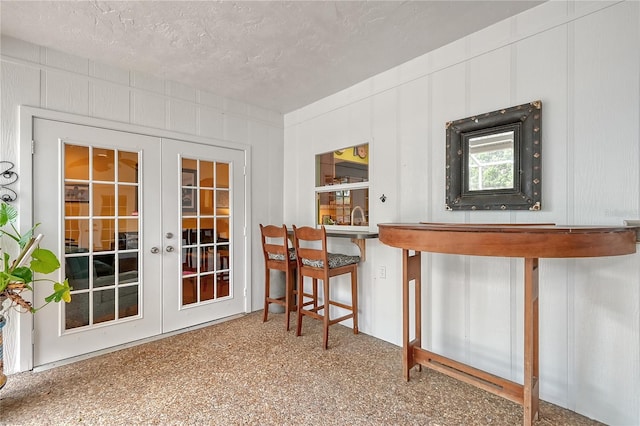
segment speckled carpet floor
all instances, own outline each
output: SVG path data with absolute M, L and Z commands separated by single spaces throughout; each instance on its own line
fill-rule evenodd
M 412 372 L 412 381 L 406 382 L 402 379 L 401 348 L 364 334 L 353 335 L 351 329 L 338 325 L 330 329 L 329 350 L 321 350 L 321 323 L 305 318 L 302 337 L 295 337 L 295 317 L 291 332 L 284 331 L 283 314 L 270 314 L 268 323 L 262 324 L 260 311 L 237 319 L 40 372 L 28 372 L 11 375 L 5 388 L 0 391 L 0 425 L 132 425 L 441 425 L 522 425 L 522 408 L 504 399 L 427 369 Z M 539 425 L 594 425 L 598 423 L 572 412 L 541 401 Z

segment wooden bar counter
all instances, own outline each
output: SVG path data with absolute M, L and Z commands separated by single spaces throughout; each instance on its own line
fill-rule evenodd
M 425 366 L 511 400 L 523 406 L 524 414 L 523 424 L 530 425 L 538 418 L 539 385 L 538 292 L 538 266 L 540 258 L 567 258 L 612 256 L 636 253 L 636 229 L 632 227 L 558 226 L 551 224 L 458 224 L 436 223 L 396 224 L 379 224 L 379 238 L 382 243 L 402 249 L 403 275 L 403 372 L 405 379 L 409 380 L 410 368 Z M 421 343 L 421 255 L 422 251 L 435 253 L 505 257 L 522 257 L 524 261 L 524 384 L 519 384 L 423 349 Z M 415 337 L 410 341 L 410 308 L 409 303 L 410 281 L 414 281 L 415 301 L 414 317 Z

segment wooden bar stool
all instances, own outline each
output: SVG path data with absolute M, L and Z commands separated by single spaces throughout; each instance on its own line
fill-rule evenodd
M 295 310 L 295 272 L 297 267 L 295 249 L 288 247 L 287 227 L 283 224 L 282 226 L 268 225 L 264 226 L 260 223 L 262 245 L 265 262 L 265 292 L 263 322 L 267 322 L 269 304 L 274 303 L 284 306 L 285 312 L 285 320 L 286 330 L 288 331 L 290 327 L 289 313 Z M 285 273 L 285 294 L 283 297 L 275 298 L 270 297 L 270 270 L 277 270 Z
M 297 336 L 301 336 L 302 326 L 302 316 L 309 316 L 323 321 L 323 348 L 328 349 L 328 340 L 329 326 L 351 318 L 353 319 L 353 334 L 358 334 L 357 276 L 357 269 L 360 257 L 341 254 L 329 253 L 327 249 L 326 231 L 323 225 L 320 229 L 308 227 L 297 228 L 293 225 L 294 235 L 294 244 L 296 252 L 298 271 L 297 318 Z M 351 305 L 331 300 L 330 295 L 330 278 L 349 273 L 351 277 Z M 304 304 L 304 297 L 310 295 L 303 293 L 305 277 L 310 277 L 312 281 L 312 301 Z M 330 317 L 330 305 L 349 310 L 348 314 L 332 319 Z M 318 306 L 318 280 L 323 281 L 323 304 Z M 308 310 L 304 307 L 312 305 Z

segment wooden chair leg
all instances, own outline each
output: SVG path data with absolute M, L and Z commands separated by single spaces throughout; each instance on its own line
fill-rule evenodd
M 304 286 L 303 288 L 304 283 L 304 279 L 301 274 L 298 274 L 297 305 L 297 327 L 296 336 L 300 336 L 302 328 L 302 308 L 303 302 Z
M 354 334 L 359 334 L 358 325 L 358 306 L 357 273 L 357 269 L 351 273 L 351 279 L 352 301 L 353 327 Z
M 263 318 L 263 322 L 266 322 L 268 318 L 268 312 L 269 304 L 268 299 L 270 296 L 270 270 L 267 268 L 265 268 L 265 298 L 264 307 Z
M 317 280 L 315 279 L 313 279 L 313 286 L 312 290 L 313 298 L 313 306 L 316 311 L 317 311 L 318 305 L 318 293 Z
M 291 295 L 290 293 L 291 291 L 290 274 L 288 270 L 285 273 L 285 304 L 284 308 L 285 314 L 285 321 L 286 331 L 289 331 L 290 327 L 290 304 L 291 300 L 290 299 Z
M 323 317 L 323 349 L 328 349 L 329 326 L 330 316 L 330 304 L 329 283 L 329 279 L 325 278 L 323 281 L 323 287 L 324 291 L 323 298 L 324 296 L 323 304 L 324 308 Z

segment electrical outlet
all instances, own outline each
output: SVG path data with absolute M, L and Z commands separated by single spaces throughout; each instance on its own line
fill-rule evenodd
M 636 242 L 640 242 L 640 220 L 624 220 L 624 224 L 627 226 L 630 226 L 637 227 L 636 230 Z
M 378 274 L 380 279 L 386 279 L 386 266 L 379 266 L 379 274 Z

